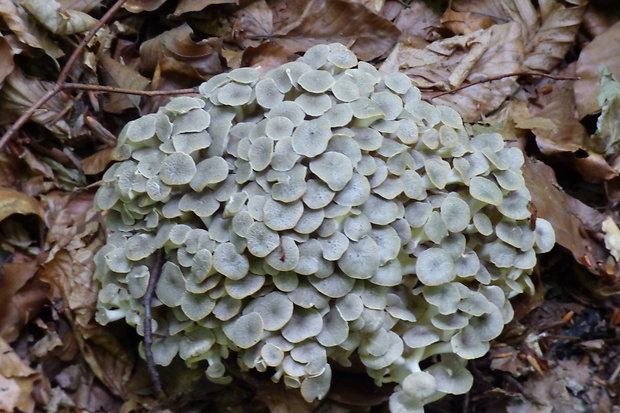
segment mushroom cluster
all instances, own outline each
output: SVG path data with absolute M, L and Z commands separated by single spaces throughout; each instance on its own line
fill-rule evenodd
M 164 108 L 129 123 L 121 132 L 116 152 L 117 162 L 108 169 L 95 199 L 96 207 L 107 211 L 108 242 L 96 255 L 96 278 L 101 282 L 97 319 L 102 325 L 123 318 L 143 335 L 144 306 L 140 303 L 155 267 L 161 266 L 153 308 L 153 352 L 156 363 L 165 367 L 178 355 L 191 367 L 203 366 L 209 379 L 220 384 L 230 381 L 222 361 L 234 352 L 242 368 L 272 372 L 274 380 L 299 390 L 307 401 L 323 398 L 330 388 L 332 365 L 350 366 L 355 354 L 377 384 L 398 383 L 390 402 L 392 412 L 423 412 L 423 405 L 449 394 L 463 394 L 471 387 L 472 377 L 466 368 L 467 360 L 483 356 L 514 314 L 508 298 L 534 287 L 528 275 L 536 263 L 536 253 L 549 251 L 555 243 L 551 224 L 539 218 L 533 226 L 528 209 L 530 197 L 520 170 L 525 158 L 519 149 L 505 147 L 501 135 L 493 133 L 469 137 L 456 110 L 427 103 L 406 75 L 399 73 L 384 75 L 340 44 L 314 46 L 302 57 L 262 75 L 257 68 L 241 68 L 214 77 L 199 87 L 201 97 L 175 97 Z M 157 250 L 161 250 L 162 262 L 154 262 Z

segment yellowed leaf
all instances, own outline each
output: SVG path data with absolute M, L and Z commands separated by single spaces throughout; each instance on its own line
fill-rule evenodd
M 441 24 L 446 28 L 455 34 L 459 35 L 463 34 L 467 34 L 493 26 L 495 22 L 492 18 L 475 14 L 470 12 L 457 12 L 452 9 L 448 9 L 441 18 Z
M 116 148 L 107 148 L 96 153 L 82 160 L 82 166 L 84 174 L 89 175 L 97 174 L 102 172 L 106 169 L 108 164 L 113 161 L 113 155 Z
M 0 187 L 0 222 L 12 214 L 35 214 L 43 218 L 43 210 L 39 202 L 34 198 L 21 192 L 11 189 L 3 187 Z
M 141 75 L 133 68 L 117 61 L 105 55 L 100 58 L 102 77 L 102 84 L 115 87 L 131 90 L 145 90 L 150 83 L 150 80 Z M 107 102 L 104 105 L 104 110 L 111 113 L 120 113 L 125 110 L 131 108 L 138 108 L 140 101 L 140 96 L 115 93 L 109 94 Z
M 124 5 L 125 9 L 132 13 L 139 13 L 145 11 L 153 11 L 159 8 L 166 0 L 128 0 Z

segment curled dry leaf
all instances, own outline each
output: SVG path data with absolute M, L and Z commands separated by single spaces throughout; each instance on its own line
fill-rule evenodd
M 520 69 L 523 56 L 523 46 L 520 29 L 517 23 L 513 22 L 499 25 L 467 35 L 456 36 L 429 44 L 424 49 L 403 43 L 397 46 L 380 69 L 386 72 L 400 71 L 410 76 L 421 89 L 436 88 L 447 90 L 459 86 L 467 81 L 472 82 L 499 75 L 516 72 Z M 476 85 L 433 100 L 433 104 L 444 104 L 458 111 L 466 122 L 478 121 L 482 116 L 496 109 L 517 87 L 516 78 L 510 77 Z
M 19 11 L 15 4 L 12 0 L 0 0 L 0 16 L 8 27 L 17 37 L 19 41 L 31 47 L 40 48 L 42 47 L 37 37 L 32 34 L 27 24 L 20 15 Z
M 53 83 L 26 77 L 21 70 L 16 69 L 5 79 L 5 83 L 0 91 L 0 124 L 8 124 L 14 121 L 35 102 L 46 93 L 53 88 Z M 31 119 L 40 124 L 49 130 L 60 139 L 70 137 L 70 128 L 66 121 L 62 119 L 58 120 L 60 113 L 64 111 L 66 104 L 59 95 L 55 95 L 39 110 L 35 112 Z
M 579 0 L 577 5 L 569 7 L 564 6 L 561 2 L 553 0 L 540 1 L 540 24 L 527 42 L 524 66 L 530 69 L 548 72 L 562 60 L 574 43 L 577 32 L 582 22 L 588 1 Z
M 390 10 L 386 7 L 384 11 L 384 16 L 391 20 L 395 18 L 394 23 L 401 32 L 403 37 L 411 36 L 415 36 L 421 39 L 427 39 L 431 33 L 432 29 L 440 26 L 441 13 L 429 3 L 425 2 L 412 2 L 407 7 L 402 9 L 392 18 L 393 9 L 389 15 Z M 392 10 L 396 4 L 402 7 L 400 3 L 392 2 L 388 4 Z
M 153 11 L 159 8 L 163 4 L 164 4 L 166 0 L 128 0 L 123 7 L 127 10 L 132 13 L 139 13 L 145 11 Z
M 4 340 L 0 338 L 0 411 L 5 412 L 19 411 L 27 413 L 33 412 L 35 408 L 35 402 L 32 393 L 35 381 L 39 379 L 40 375 L 26 364 Z
M 301 16 L 290 24 L 275 32 L 272 41 L 285 47 L 292 52 L 302 52 L 317 44 L 339 42 L 351 49 L 362 60 L 371 60 L 380 56 L 388 51 L 393 46 L 400 36 L 400 31 L 388 20 L 372 12 L 362 5 L 341 0 L 313 0 L 308 2 Z
M 272 11 L 265 0 L 258 0 L 237 11 L 234 15 L 236 19 L 234 23 L 231 35 L 234 40 L 245 46 L 258 46 L 265 38 L 269 38 L 273 32 L 273 15 Z
M 34 198 L 28 195 L 18 191 L 0 186 L 0 222 L 12 214 L 19 214 L 23 215 L 30 214 L 35 214 L 39 216 L 43 219 L 44 215 L 43 209 L 39 202 Z
M 244 51 L 242 57 L 242 66 L 260 67 L 261 72 L 265 73 L 270 70 L 275 68 L 287 62 L 295 60 L 296 55 L 285 48 L 272 42 L 265 42 L 255 47 L 249 46 Z
M 166 66 L 168 70 L 180 72 L 197 80 L 204 80 L 215 74 L 223 72 L 220 61 L 221 39 L 205 39 L 195 42 L 192 38 L 194 30 L 185 22 L 183 25 L 163 33 L 143 43 L 140 48 L 141 62 L 141 72 L 150 75 L 159 67 L 163 71 L 164 62 L 168 62 Z
M 88 30 L 97 23 L 96 19 L 85 13 L 74 10 L 63 8 L 56 0 L 23 0 L 21 4 L 36 20 L 54 34 L 63 35 L 70 35 L 84 32 Z

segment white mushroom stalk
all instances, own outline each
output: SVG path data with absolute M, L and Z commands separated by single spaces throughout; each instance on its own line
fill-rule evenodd
M 347 366 L 355 353 L 379 385 L 390 381 L 398 384 L 389 404 L 393 412 L 423 412 L 423 405 L 449 394 L 462 394 L 470 389 L 473 379 L 465 367 L 467 360 L 483 356 L 514 314 L 508 298 L 533 288 L 529 275 L 536 263 L 536 253 L 548 252 L 554 245 L 554 231 L 548 222 L 538 218 L 534 230 L 527 207 L 530 197 L 521 173 L 523 154 L 516 148 L 505 148 L 500 134 L 484 134 L 470 138 L 456 110 L 423 102 L 419 90 L 401 73 L 382 75 L 340 44 L 314 46 L 301 58 L 262 75 L 258 69 L 244 68 L 216 76 L 200 86 L 201 97 L 175 97 L 166 106 L 127 125 L 120 134 L 116 155 L 119 161 L 108 169 L 94 202 L 107 212 L 108 243 L 96 255 L 96 278 L 102 283 L 96 319 L 103 324 L 123 318 L 144 335 L 142 297 L 146 292 L 155 251 L 163 250 L 164 261 L 153 305 L 153 356 L 157 364 L 166 365 L 179 355 L 190 368 L 204 368 L 209 379 L 220 384 L 231 381 L 221 360 L 234 355 L 242 368 L 274 372 L 273 379 L 299 391 L 308 402 L 325 397 L 330 387 L 332 371 L 338 364 Z M 437 355 L 437 362 L 422 370 L 419 363 Z

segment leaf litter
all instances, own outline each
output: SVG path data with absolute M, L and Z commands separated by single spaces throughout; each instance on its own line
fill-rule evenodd
M 316 0 L 196 1 L 129 0 L 114 14 L 69 68 L 68 83 L 99 86 L 98 90 L 59 89 L 33 110 L 28 121 L 0 145 L 0 411 L 97 411 L 122 412 L 159 410 L 187 411 L 235 409 L 254 412 L 320 411 L 325 412 L 366 411 L 385 403 L 389 390 L 359 384 L 364 375 L 357 365 L 334 373 L 334 389 L 319 406 L 306 404 L 295 391 L 287 391 L 264 376 L 239 372 L 231 386 L 218 387 L 176 365 L 161 370 L 168 398 L 158 399 L 150 393 L 147 369 L 138 352 L 138 338 L 121 326 L 111 329 L 98 326 L 93 317 L 98 290 L 93 281 L 93 255 L 106 240 L 102 217 L 92 206 L 93 195 L 113 150 L 114 139 L 127 121 L 155 110 L 168 96 L 139 96 L 139 92 L 193 88 L 212 76 L 240 66 L 260 67 L 263 72 L 292 60 L 315 44 L 341 42 L 384 72 L 403 71 L 422 89 L 424 99 L 456 109 L 475 131 L 500 131 L 508 144 L 523 149 L 529 157 L 524 169 L 532 196 L 532 226 L 539 216 L 554 224 L 558 246 L 543 258 L 535 275 L 536 295 L 514 301 L 517 316 L 485 358 L 471 362 L 477 380 L 470 395 L 446 398 L 429 407 L 429 411 L 547 412 L 588 410 L 606 413 L 619 403 L 620 350 L 616 339 L 620 326 L 620 229 L 620 177 L 618 116 L 620 64 L 620 8 L 610 2 L 542 0 L 513 2 L 486 0 L 442 2 L 415 0 Z M 0 0 L 0 132 L 8 131 L 13 123 L 57 86 L 58 77 L 80 41 L 115 2 L 91 1 Z M 114 88 L 137 92 L 137 96 L 117 92 Z

